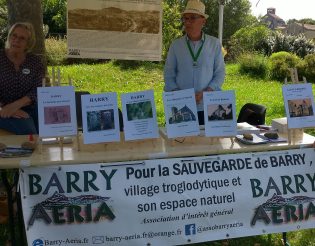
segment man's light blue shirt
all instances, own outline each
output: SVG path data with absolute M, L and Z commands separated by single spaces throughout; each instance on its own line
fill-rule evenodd
M 171 45 L 168 53 L 164 71 L 164 76 L 165 84 L 164 91 L 170 91 L 194 88 L 195 92 L 200 92 L 209 87 L 214 90 L 221 90 L 221 87 L 224 81 L 225 73 L 225 65 L 220 42 L 217 38 L 204 34 L 204 41 L 202 39 L 195 44 L 190 40 L 188 39 L 187 35 L 175 40 Z M 189 41 L 194 54 L 196 54 L 203 41 L 204 42 L 203 47 L 197 61 L 197 65 L 193 67 L 193 59 L 188 49 L 186 40 Z M 198 111 L 203 111 L 203 102 L 201 102 L 197 105 Z

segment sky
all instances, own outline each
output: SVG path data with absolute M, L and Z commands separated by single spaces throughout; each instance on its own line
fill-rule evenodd
M 310 18 L 315 20 L 315 0 L 261 0 L 249 0 L 252 5 L 251 9 L 253 15 L 257 17 L 260 15 L 264 16 L 267 12 L 267 8 L 271 7 L 276 8 L 276 15 L 286 21 L 290 19 L 297 19 Z M 255 4 L 259 1 L 258 5 Z

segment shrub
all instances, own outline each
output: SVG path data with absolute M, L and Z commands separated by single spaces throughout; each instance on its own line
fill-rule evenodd
M 271 31 L 265 26 L 261 25 L 257 26 L 251 26 L 239 29 L 235 34 L 233 34 L 229 43 L 228 58 L 232 60 L 238 59 L 236 58 L 243 53 L 258 51 L 259 52 L 263 50 L 263 44 L 267 42 L 263 41 L 269 36 Z
M 266 76 L 268 69 L 268 64 L 267 59 L 264 55 L 255 53 L 244 53 L 239 57 L 238 61 L 240 65 L 240 72 L 243 73 L 247 73 L 252 75 L 256 77 L 260 77 L 263 78 Z
M 301 59 L 297 56 L 288 52 L 283 51 L 272 54 L 269 58 L 269 69 L 270 77 L 277 80 L 284 81 L 285 77 L 289 77 L 290 73 L 289 68 L 293 68 L 297 66 L 301 61 Z
M 296 37 L 292 45 L 293 47 L 293 53 L 294 53 L 300 57 L 302 57 L 302 58 L 309 54 L 314 54 L 315 52 L 315 44 L 311 39 L 307 39 L 304 35 L 300 35 Z
M 263 26 L 253 26 L 240 29 L 231 37 L 229 44 L 229 53 L 228 58 L 234 60 L 240 55 L 245 52 L 258 52 L 263 54 L 269 56 L 273 53 L 284 51 L 296 54 L 297 55 L 302 58 L 309 54 L 315 53 L 315 44 L 313 40 L 306 38 L 303 34 L 296 36 L 286 35 L 278 31 L 270 31 L 267 27 Z
M 47 64 L 50 65 L 60 65 L 64 64 L 67 58 L 67 47 L 66 40 L 64 39 L 51 38 L 47 38 L 45 41 L 46 53 Z
M 302 60 L 300 67 L 299 65 L 299 70 L 301 75 L 306 77 L 307 81 L 310 82 L 315 83 L 315 54 L 310 54 L 306 56 L 305 57 L 303 61 Z
M 263 40 L 262 45 L 264 52 L 266 55 L 270 55 L 277 52 L 284 51 L 296 54 L 297 55 L 302 58 L 309 54 L 315 53 L 315 43 L 310 39 L 308 39 L 303 35 L 294 36 L 290 35 L 286 35 L 282 33 L 278 32 L 275 32 L 267 38 Z

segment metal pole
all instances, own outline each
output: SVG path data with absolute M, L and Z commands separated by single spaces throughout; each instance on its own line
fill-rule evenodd
M 219 30 L 218 30 L 220 43 L 222 44 L 223 30 L 223 19 L 224 5 L 220 3 L 219 4 Z

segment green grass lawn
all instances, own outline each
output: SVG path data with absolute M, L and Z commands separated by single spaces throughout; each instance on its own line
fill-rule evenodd
M 92 93 L 117 92 L 119 99 L 121 93 L 141 91 L 142 90 L 154 90 L 157 112 L 158 122 L 161 126 L 164 121 L 164 113 L 162 99 L 163 85 L 164 87 L 163 76 L 163 65 L 149 62 L 139 62 L 129 67 L 133 63 L 126 61 L 110 62 L 102 64 L 90 65 L 85 64 L 65 66 L 61 67 L 61 74 L 66 82 L 70 76 L 77 90 L 86 90 Z M 262 104 L 267 107 L 266 124 L 271 124 L 272 119 L 284 117 L 285 113 L 281 89 L 282 83 L 266 79 L 264 80 L 251 77 L 247 75 L 243 75 L 239 73 L 237 64 L 228 64 L 226 68 L 226 78 L 223 86 L 223 90 L 235 90 L 237 113 L 243 105 L 248 102 Z M 314 86 L 313 91 L 315 92 Z

